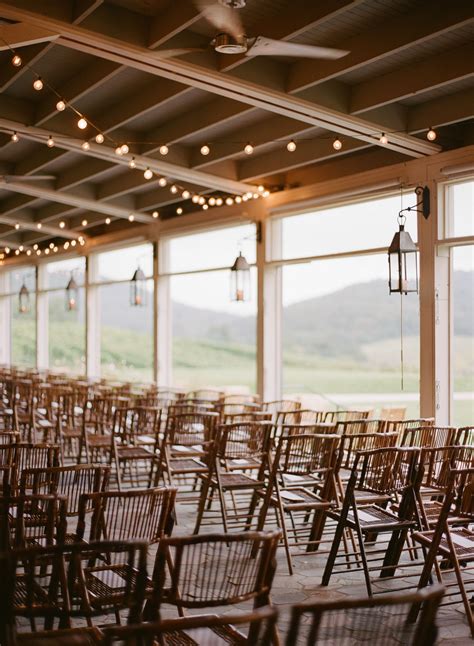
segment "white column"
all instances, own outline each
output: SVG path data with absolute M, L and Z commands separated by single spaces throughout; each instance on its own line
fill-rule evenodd
M 0 298 L 0 365 L 11 365 L 11 296 L 5 296 Z M 9 289 L 8 273 L 4 272 L 0 276 L 0 293 L 7 293 Z
M 169 241 L 165 239 L 159 242 L 157 246 L 155 289 L 154 295 L 155 303 L 155 336 L 154 340 L 156 361 L 156 381 L 159 386 L 171 386 L 173 377 L 172 372 L 172 312 L 170 286 L 170 277 L 162 274 L 169 272 Z
M 88 378 L 96 378 L 100 377 L 100 288 L 94 284 L 97 277 L 97 268 L 98 260 L 97 255 L 91 255 L 86 258 L 86 272 L 85 291 L 86 313 L 86 374 Z
M 49 331 L 48 327 L 49 321 L 49 314 L 48 293 L 44 291 L 47 286 L 47 264 L 41 264 L 36 267 L 36 364 L 38 369 L 48 369 L 49 365 Z

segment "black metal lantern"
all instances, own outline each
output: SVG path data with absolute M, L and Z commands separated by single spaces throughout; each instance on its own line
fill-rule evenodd
M 232 301 L 241 302 L 248 301 L 250 298 L 250 265 L 240 251 L 239 254 L 231 268 L 230 283 L 230 297 Z
M 19 303 L 18 310 L 20 314 L 24 314 L 30 311 L 30 296 L 29 291 L 24 282 L 20 288 L 19 295 Z
M 410 292 L 418 293 L 418 250 L 409 233 L 405 230 L 403 217 L 403 222 L 399 222 L 399 231 L 395 234 L 388 251 L 389 271 L 389 294 L 395 293 L 406 294 Z
M 73 272 L 71 272 L 71 277 L 66 287 L 66 311 L 72 311 L 76 310 L 78 301 L 78 290 L 79 292 L 78 286 L 74 278 Z
M 144 273 L 139 266 L 135 271 L 132 278 L 130 282 L 130 306 L 144 306 L 146 302 L 146 278 Z

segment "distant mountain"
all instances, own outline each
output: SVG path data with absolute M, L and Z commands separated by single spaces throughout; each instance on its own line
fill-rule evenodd
M 400 334 L 400 297 L 396 295 L 388 296 L 386 280 L 374 280 L 344 288 L 333 293 L 299 302 L 285 307 L 283 313 L 283 331 L 286 349 L 310 351 L 321 356 L 350 356 L 358 358 L 362 344 L 398 338 Z M 255 319 L 193 307 L 177 302 L 172 302 L 173 329 L 175 336 L 245 344 L 255 343 L 256 332 Z M 145 308 L 129 307 L 129 284 L 119 284 L 101 288 L 101 319 L 103 325 L 145 332 L 152 329 L 152 303 Z M 454 273 L 455 316 L 454 325 L 456 335 L 474 336 L 474 272 L 460 271 Z M 415 294 L 403 298 L 404 335 L 411 336 L 418 335 L 419 304 Z M 62 303 L 57 313 L 61 321 L 65 315 Z

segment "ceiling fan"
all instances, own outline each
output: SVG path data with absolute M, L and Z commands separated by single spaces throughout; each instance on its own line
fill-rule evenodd
M 209 42 L 216 52 L 223 54 L 242 55 L 251 57 L 256 56 L 275 56 L 335 60 L 347 55 L 350 51 L 333 48 L 301 44 L 268 38 L 264 36 L 251 37 L 247 36 L 238 10 L 246 5 L 246 0 L 193 0 L 203 18 L 216 28 L 218 34 Z M 185 48 L 169 50 L 159 50 L 153 53 L 159 58 L 167 58 L 205 50 L 208 48 Z

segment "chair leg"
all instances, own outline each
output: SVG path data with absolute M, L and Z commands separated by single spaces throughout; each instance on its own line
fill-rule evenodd
M 341 516 L 338 522 L 335 533 L 333 541 L 323 575 L 322 580 L 322 586 L 328 586 L 337 555 L 342 538 L 344 530 L 344 522 L 345 518 Z

